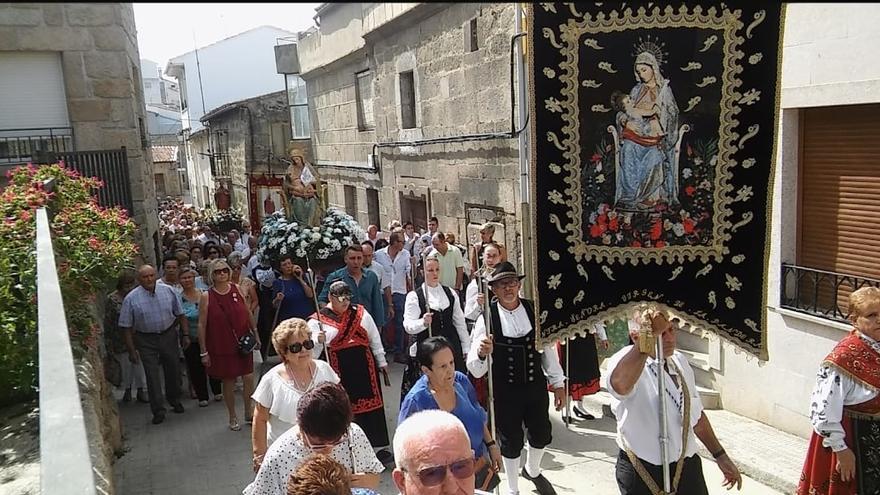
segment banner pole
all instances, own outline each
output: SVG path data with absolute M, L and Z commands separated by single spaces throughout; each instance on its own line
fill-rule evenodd
M 656 361 L 659 367 L 658 374 L 658 384 L 659 416 L 660 436 L 659 440 L 660 444 L 661 466 L 663 478 L 664 493 L 670 493 L 671 489 L 670 468 L 668 454 L 668 443 L 667 402 L 665 399 L 666 392 L 665 379 L 665 369 L 666 361 L 661 334 L 656 337 Z

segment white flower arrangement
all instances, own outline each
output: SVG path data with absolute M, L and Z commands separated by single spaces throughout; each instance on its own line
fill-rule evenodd
M 232 207 L 225 210 L 205 210 L 205 223 L 211 226 L 212 230 L 216 232 L 227 232 L 233 229 L 241 231 L 243 219 L 243 211 L 237 207 Z
M 352 217 L 337 208 L 329 208 L 319 227 L 304 227 L 295 222 L 289 222 L 281 210 L 265 218 L 261 231 L 257 253 L 260 258 L 275 263 L 284 255 L 289 254 L 301 259 L 308 257 L 313 260 L 325 260 L 341 254 L 344 249 L 351 245 L 361 243 L 367 234 Z

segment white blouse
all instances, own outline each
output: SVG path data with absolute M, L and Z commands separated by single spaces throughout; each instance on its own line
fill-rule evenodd
M 267 446 L 271 444 L 286 431 L 297 423 L 297 409 L 299 401 L 306 392 L 324 382 L 339 383 L 340 379 L 328 363 L 320 360 L 314 360 L 315 368 L 310 382 L 304 391 L 298 390 L 288 381 L 281 377 L 285 370 L 284 363 L 278 364 L 262 377 L 252 397 L 258 403 L 269 410 L 269 417 L 267 431 Z
M 404 309 L 403 325 L 406 332 L 413 335 L 417 334 L 427 329 L 420 307 L 417 294 L 415 290 L 407 293 Z M 453 301 L 452 319 L 464 353 L 469 349 L 471 341 L 458 296 L 457 291 L 450 289 Z M 440 312 L 448 308 L 450 304 L 449 299 L 441 285 L 430 287 L 424 284 L 416 290 L 423 291 L 427 288 L 427 305 L 433 313 L 432 318 L 438 318 Z M 415 357 L 416 343 L 410 349 L 410 355 Z
M 243 490 L 243 495 L 286 495 L 289 476 L 312 454 L 311 449 L 304 444 L 298 424 L 283 434 L 269 448 L 253 482 Z M 341 443 L 333 448 L 329 455 L 352 473 L 381 473 L 385 467 L 377 458 L 363 430 L 356 423 L 351 423 L 347 434 Z
M 878 395 L 878 391 L 854 380 L 848 375 L 829 365 L 823 364 L 817 374 L 817 382 L 811 396 L 810 415 L 810 421 L 816 433 L 823 437 L 823 446 L 831 448 L 835 453 L 849 448 L 845 442 L 845 434 L 842 424 L 844 406 L 858 404 L 872 400 Z M 880 354 L 880 343 L 863 334 L 859 333 L 859 337 L 869 345 L 876 353 Z
M 317 359 L 325 349 L 325 346 L 334 340 L 338 336 L 339 330 L 332 325 L 325 323 L 319 323 L 315 318 L 307 320 L 308 325 L 311 331 L 311 335 L 312 339 L 315 343 L 312 353 L 313 357 Z M 367 332 L 371 350 L 379 367 L 385 367 L 387 364 L 384 349 L 379 332 L 374 320 L 366 309 L 363 310 L 361 325 Z M 322 328 L 325 332 L 325 344 L 318 343 L 318 336 Z

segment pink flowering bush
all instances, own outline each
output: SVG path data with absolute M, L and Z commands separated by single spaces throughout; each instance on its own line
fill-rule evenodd
M 33 396 L 37 383 L 37 299 L 36 276 L 36 209 L 43 207 L 55 214 L 50 225 L 56 262 L 74 354 L 78 355 L 97 342 L 98 327 L 91 313 L 95 295 L 105 293 L 120 269 L 131 261 L 138 250 L 132 239 L 136 227 L 123 208 L 102 208 L 93 196 L 94 190 L 104 186 L 97 178 L 84 177 L 61 164 L 19 167 L 8 173 L 9 183 L 0 193 L 0 292 L 0 405 Z M 45 189 L 44 180 L 55 179 L 54 193 Z

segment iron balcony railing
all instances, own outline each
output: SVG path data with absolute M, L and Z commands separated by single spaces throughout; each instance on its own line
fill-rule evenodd
M 38 163 L 56 163 L 60 160 L 64 161 L 66 167 L 74 169 L 82 175 L 99 178 L 105 185 L 96 191 L 99 204 L 106 207 L 120 206 L 126 209 L 131 216 L 133 205 L 129 173 L 129 167 L 126 149 L 122 148 L 115 150 L 102 150 L 43 153 L 34 161 Z
M 849 294 L 858 289 L 867 286 L 880 287 L 880 280 L 793 265 L 782 263 L 780 301 L 780 307 L 844 323 L 849 323 L 848 300 Z
M 53 127 L 45 128 L 0 129 L 0 164 L 10 165 L 27 163 L 33 160 L 36 155 L 42 152 L 68 152 L 74 150 L 74 135 L 72 127 Z
M 47 212 L 41 208 L 36 211 L 37 291 L 38 319 L 40 449 L 40 492 L 45 495 L 79 494 L 84 495 L 96 495 L 94 470 L 82 405 L 76 367 L 73 356 L 57 272 Z

